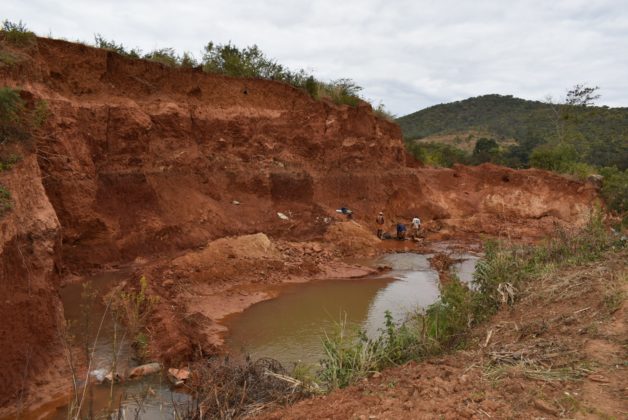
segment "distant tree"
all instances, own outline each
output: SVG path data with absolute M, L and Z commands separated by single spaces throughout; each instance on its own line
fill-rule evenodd
M 538 147 L 533 150 L 530 156 L 530 164 L 534 167 L 559 172 L 566 172 L 571 165 L 578 160 L 578 154 L 573 146 L 562 142 L 561 144 L 553 145 L 546 144 Z
M 499 146 L 495 140 L 482 137 L 483 138 L 478 139 L 475 145 L 472 155 L 472 163 L 479 164 L 487 162 L 494 162 L 496 161 L 500 151 Z
M 580 106 L 584 107 L 594 105 L 596 100 L 598 100 L 602 95 L 595 93 L 599 90 L 598 86 L 593 87 L 589 87 L 585 85 L 581 84 L 576 84 L 573 88 L 568 91 L 565 100 L 566 105 L 576 106 Z
M 564 99 L 560 102 L 554 102 L 552 98 L 548 96 L 547 101 L 552 111 L 553 117 L 558 143 L 562 143 L 566 141 L 567 121 L 575 119 L 578 115 L 579 108 L 585 108 L 594 105 L 595 101 L 599 99 L 602 95 L 595 93 L 599 90 L 599 86 L 591 87 L 582 84 L 577 84 L 568 90 Z

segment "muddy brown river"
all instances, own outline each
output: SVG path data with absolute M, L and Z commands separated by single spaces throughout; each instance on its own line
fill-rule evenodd
M 400 321 L 409 312 L 427 307 L 439 297 L 438 274 L 429 266 L 428 255 L 410 253 L 392 253 L 371 262 L 373 266 L 380 265 L 391 266 L 392 270 L 383 274 L 358 279 L 328 280 L 288 285 L 284 286 L 277 298 L 255 304 L 243 312 L 226 318 L 222 323 L 229 328 L 224 345 L 233 356 L 270 357 L 277 359 L 288 369 L 297 361 L 316 366 L 322 355 L 321 338 L 326 331 L 332 331 L 343 317 L 354 328 L 364 329 L 370 337 L 376 337 L 383 325 L 385 312 L 390 310 L 395 320 Z M 87 331 L 80 326 L 85 317 L 85 298 L 83 294 L 83 284 L 88 283 L 97 295 L 101 297 L 129 275 L 123 270 L 96 275 L 79 284 L 72 284 L 63 288 L 61 293 L 66 319 L 73 324 L 72 333 L 78 336 L 87 334 L 91 343 L 95 343 L 91 371 L 110 371 L 113 355 L 117 354 L 118 371 L 135 366 L 132 349 L 122 327 L 117 328 L 118 346 L 113 350 L 114 322 L 99 297 L 89 306 L 90 327 Z M 163 375 L 155 374 L 136 381 L 128 381 L 115 387 L 115 400 L 120 402 L 125 417 L 134 418 L 138 410 L 142 419 L 166 419 L 175 418 L 173 403 L 185 408 L 189 397 L 171 387 Z M 470 282 L 478 256 L 470 254 L 452 255 L 461 261 L 454 267 L 462 281 Z M 93 385 L 91 403 L 93 412 L 97 413 L 107 408 L 110 398 L 108 385 Z M 44 418 L 61 419 L 67 418 L 67 407 L 61 407 L 54 412 L 46 414 Z
M 373 264 L 391 266 L 392 270 L 382 275 L 356 279 L 329 280 L 286 286 L 277 298 L 256 304 L 243 312 L 227 318 L 224 322 L 229 331 L 224 343 L 232 354 L 249 355 L 254 359 L 261 357 L 273 357 L 289 368 L 296 362 L 315 365 L 323 355 L 321 340 L 326 331 L 331 332 L 343 318 L 354 328 L 363 330 L 371 337 L 376 337 L 383 326 L 386 311 L 390 311 L 395 321 L 402 321 L 408 313 L 423 309 L 436 301 L 439 295 L 438 273 L 429 266 L 428 255 L 409 253 L 386 254 Z M 454 267 L 462 281 L 471 281 L 477 257 L 469 253 L 453 257 L 463 260 Z

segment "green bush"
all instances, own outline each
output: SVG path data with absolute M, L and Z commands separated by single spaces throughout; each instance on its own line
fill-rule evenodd
M 364 331 L 350 328 L 344 319 L 336 325 L 335 330 L 330 334 L 325 333 L 323 340 L 324 358 L 320 361 L 321 367 L 318 377 L 325 387 L 332 389 L 345 387 L 370 374 L 389 366 L 403 363 L 425 353 L 425 347 L 418 328 L 414 328 L 414 318 L 400 324 L 396 325 L 390 312 L 386 310 L 385 317 L 385 327 L 375 339 L 368 338 Z
M 621 171 L 615 167 L 606 167 L 600 169 L 600 173 L 604 178 L 603 180 L 601 193 L 608 207 L 612 210 L 620 214 L 625 216 L 628 211 L 628 169 Z
M 329 334 L 325 333 L 323 340 L 324 358 L 320 361 L 322 369 L 319 375 L 323 383 L 330 389 L 346 387 L 361 378 L 378 369 L 380 363 L 377 345 L 375 341 L 369 340 L 363 332 L 352 330 L 348 327 L 344 318 L 336 327 L 334 331 Z
M 9 87 L 0 88 L 0 146 L 14 140 L 23 141 L 29 138 L 29 131 L 24 117 L 25 111 L 25 105 L 18 91 Z
M 500 149 L 498 143 L 493 139 L 488 139 L 483 137 L 478 139 L 475 145 L 472 155 L 472 162 L 475 164 L 479 164 L 487 162 L 497 162 L 500 153 Z
M 396 116 L 387 110 L 383 103 L 379 103 L 377 107 L 373 109 L 374 114 L 380 118 L 381 118 L 394 123 L 395 121 Z
M 203 56 L 203 70 L 210 73 L 218 73 L 236 77 L 243 77 L 260 78 L 278 80 L 285 80 L 290 78 L 289 71 L 275 61 L 266 57 L 257 45 L 247 47 L 240 49 L 231 43 L 225 44 L 216 44 L 209 42 L 205 47 L 205 52 Z
M 12 169 L 13 166 L 22 160 L 21 156 L 14 154 L 12 154 L 5 158 L 1 156 L 0 157 L 0 172 L 1 172 Z
M 306 91 L 315 99 L 328 99 L 337 104 L 356 106 L 361 100 L 359 93 L 363 89 L 350 79 L 340 79 L 329 82 L 321 82 L 303 70 L 293 71 L 269 58 L 255 45 L 241 49 L 230 43 L 226 44 L 215 44 L 211 42 L 205 46 L 203 58 L 203 70 L 210 73 L 217 73 L 235 77 L 244 77 L 283 81 Z
M 305 90 L 308 92 L 311 97 L 315 99 L 319 99 L 319 84 L 313 76 L 309 76 L 306 80 L 304 86 Z
M 438 143 L 411 142 L 406 144 L 408 150 L 414 157 L 428 166 L 445 167 L 451 167 L 455 164 L 465 164 L 469 163 L 469 156 L 461 149 L 446 144 Z
M 0 88 L 0 146 L 15 141 L 24 143 L 30 140 L 34 132 L 44 124 L 48 116 L 48 106 L 46 101 L 37 101 L 34 106 L 29 109 L 21 98 L 19 91 L 9 87 Z
M 16 90 L 9 87 L 0 88 L 0 123 L 14 123 L 20 120 L 20 115 L 24 108 L 24 103 L 20 96 L 19 91 Z
M 538 147 L 533 150 L 530 156 L 530 165 L 537 168 L 559 172 L 566 172 L 566 170 L 569 166 L 578 161 L 578 154 L 575 148 L 569 144 L 563 143 L 556 145 L 543 145 Z
M 173 48 L 164 48 L 160 49 L 156 49 L 151 52 L 146 54 L 143 58 L 147 60 L 160 63 L 170 67 L 175 67 L 179 66 L 180 60 Z
M 337 79 L 339 80 L 332 81 L 328 83 L 318 82 L 318 97 L 328 99 L 339 105 L 357 106 L 361 100 L 359 92 L 363 89 L 350 79 Z
M 193 68 L 198 66 L 199 64 L 196 59 L 192 56 L 192 54 L 188 52 L 184 52 L 182 56 L 179 59 L 179 65 L 184 68 Z
M 140 361 L 144 361 L 148 355 L 148 351 L 149 337 L 146 333 L 146 325 L 151 315 L 159 301 L 159 296 L 150 293 L 148 280 L 145 276 L 141 276 L 138 282 L 137 288 L 126 291 L 119 291 L 113 295 L 111 303 L 114 311 L 122 320 L 126 324 L 128 336 L 133 337 L 132 347 L 136 350 L 136 356 Z
M 140 49 L 135 49 L 127 50 L 122 44 L 118 44 L 112 40 L 108 40 L 98 33 L 94 35 L 94 45 L 99 48 L 114 52 L 127 57 L 137 59 L 141 58 L 142 53 Z
M 591 175 L 595 174 L 599 171 L 593 166 L 583 162 L 571 162 L 565 164 L 561 172 L 572 175 L 577 179 L 583 181 L 587 179 Z
M 2 23 L 2 27 L 0 31 L 4 40 L 14 45 L 22 47 L 32 45 L 36 42 L 36 37 L 34 33 L 27 28 L 25 24 L 21 21 L 14 23 L 8 20 L 4 20 Z

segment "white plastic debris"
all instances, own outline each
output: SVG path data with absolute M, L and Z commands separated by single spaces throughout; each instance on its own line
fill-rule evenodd
M 289 220 L 289 217 L 284 214 L 285 213 L 277 212 L 278 217 L 283 220 Z
M 102 383 L 105 379 L 108 372 L 106 369 L 97 369 L 90 372 L 89 375 L 91 378 L 95 379 L 98 383 Z

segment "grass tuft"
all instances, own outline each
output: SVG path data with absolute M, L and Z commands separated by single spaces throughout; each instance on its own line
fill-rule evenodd
M 32 45 L 36 43 L 36 37 L 34 33 L 28 29 L 24 23 L 20 20 L 19 22 L 15 23 L 8 20 L 3 20 L 0 32 L 1 35 L 4 40 L 16 46 L 23 47 Z

